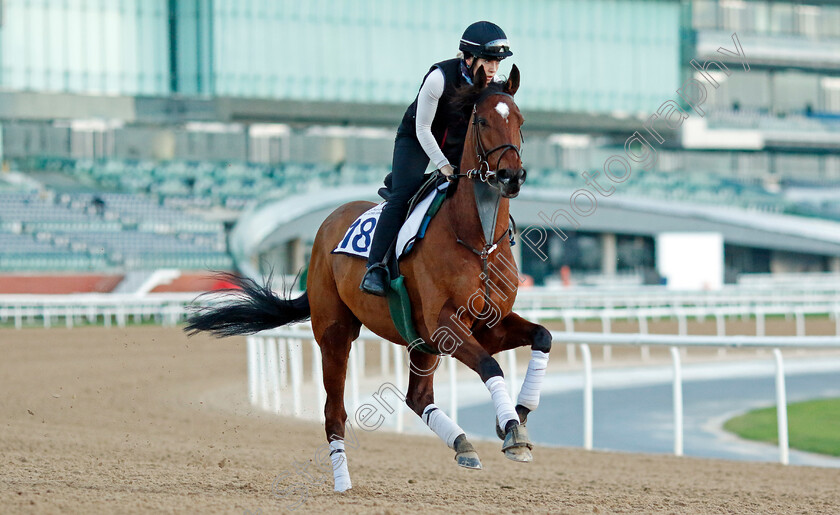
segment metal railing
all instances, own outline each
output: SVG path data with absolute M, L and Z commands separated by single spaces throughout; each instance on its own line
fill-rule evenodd
M 68 329 L 85 322 L 91 324 L 101 323 L 108 327 L 114 324 L 119 327 L 123 327 L 132 321 L 137 324 L 149 319 L 161 325 L 174 325 L 185 318 L 188 306 L 196 299 L 197 293 L 164 293 L 143 295 L 119 294 L 33 295 L 0 295 L 0 324 L 13 321 L 15 329 L 20 329 L 26 325 L 42 325 L 47 328 L 63 324 Z
M 683 412 L 681 348 L 703 347 L 772 349 L 776 368 L 775 378 L 778 434 L 779 438 L 779 461 L 786 465 L 789 461 L 787 402 L 782 349 L 840 349 L 840 336 L 707 336 L 685 335 L 610 334 L 572 332 L 552 332 L 554 342 L 571 344 L 580 348 L 583 367 L 583 448 L 593 449 L 593 382 L 591 345 L 669 348 L 673 370 L 672 382 L 674 434 L 674 455 L 683 455 Z M 308 340 L 313 357 L 320 355 L 310 329 L 303 324 L 294 328 L 262 332 L 247 339 L 248 356 L 249 398 L 251 403 L 268 411 L 299 416 L 303 415 L 303 344 Z M 365 374 L 365 346 L 357 342 L 380 342 L 380 369 L 378 378 L 392 380 L 398 390 L 405 392 L 405 349 L 364 330 L 351 348 L 348 370 L 351 403 L 354 408 L 360 407 L 359 389 Z M 448 414 L 457 422 L 459 399 L 459 384 L 457 378 L 456 359 L 447 360 L 450 403 Z M 511 395 L 515 397 L 518 384 L 516 354 L 507 350 L 500 362 L 506 364 L 506 379 Z M 317 407 L 324 406 L 325 394 L 322 384 L 321 359 L 311 359 L 313 384 L 306 386 L 315 388 Z M 402 432 L 404 404 L 396 408 L 396 430 Z M 283 409 L 283 391 L 291 385 L 291 409 Z M 393 349 L 393 373 L 389 373 L 390 349 Z M 318 417 L 323 421 L 323 412 Z
M 609 308 L 697 307 L 744 306 L 777 305 L 781 304 L 794 305 L 840 302 L 840 283 L 836 280 L 827 280 L 821 283 L 806 281 L 799 284 L 769 285 L 765 286 L 741 285 L 725 286 L 722 290 L 712 291 L 679 291 L 669 290 L 661 286 L 605 287 L 594 288 L 590 287 L 547 288 L 522 289 L 518 292 L 516 308 L 521 309 Z
M 711 316 L 716 319 L 718 336 L 725 336 L 725 319 L 735 317 L 750 317 L 756 320 L 756 333 L 763 336 L 765 329 L 765 317 L 782 315 L 796 317 L 797 336 L 805 336 L 805 317 L 809 315 L 829 316 L 836 321 L 836 334 L 840 335 L 840 292 L 807 294 L 799 297 L 793 294 L 783 296 L 773 292 L 772 297 L 710 297 L 701 293 L 671 292 L 658 288 L 644 300 L 646 293 L 625 296 L 608 291 L 542 291 L 524 290 L 518 294 L 515 310 L 533 320 L 563 320 L 570 331 L 576 321 L 601 319 L 606 333 L 614 320 L 638 320 L 640 332 L 645 332 L 649 320 L 673 318 L 679 322 L 679 334 L 685 334 L 687 319 L 701 320 Z M 112 320 L 119 326 L 125 325 L 126 316 L 139 317 L 152 315 L 165 324 L 175 324 L 185 316 L 187 307 L 196 299 L 199 293 L 133 294 L 85 294 L 64 295 L 28 295 L 14 294 L 0 295 L 0 323 L 14 318 L 15 328 L 22 328 L 25 319 L 31 324 L 41 323 L 46 328 L 63 322 L 67 327 L 75 326 L 75 317 L 102 318 L 108 326 Z M 213 298 L 204 298 L 201 302 L 214 302 Z

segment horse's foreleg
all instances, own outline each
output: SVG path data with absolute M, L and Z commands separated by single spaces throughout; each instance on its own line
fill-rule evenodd
M 502 450 L 509 459 L 522 462 L 532 462 L 531 445 L 524 426 L 521 425 L 512 400 L 507 390 L 502 370 L 498 363 L 472 334 L 467 334 L 452 321 L 457 319 L 442 312 L 440 318 L 442 330 L 434 332 L 438 335 L 436 343 L 439 347 L 452 348 L 452 356 L 479 374 L 490 394 L 496 411 L 496 418 L 505 435 Z M 431 339 L 436 340 L 434 334 Z
M 440 360 L 445 358 L 424 353 L 414 349 L 409 352 L 409 361 L 410 375 L 406 403 L 440 439 L 456 452 L 455 459 L 459 466 L 471 469 L 481 469 L 482 465 L 477 453 L 471 443 L 467 440 L 465 432 L 434 403 L 433 376 Z
M 523 384 L 520 390 L 515 408 L 520 420 L 524 425 L 530 412 L 538 407 L 543 380 L 548 362 L 552 339 L 549 331 L 542 326 L 528 321 L 515 313 L 511 313 L 492 328 L 488 327 L 479 332 L 476 336 L 491 354 L 524 346 L 531 346 L 531 357 Z M 496 431 L 500 438 L 505 437 L 499 426 Z

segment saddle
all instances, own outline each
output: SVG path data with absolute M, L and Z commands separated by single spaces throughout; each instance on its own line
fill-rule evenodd
M 409 208 L 406 217 L 410 215 L 417 203 L 427 195 L 434 189 L 446 182 L 446 177 L 437 170 L 431 172 L 425 173 L 423 183 L 419 190 L 411 197 L 408 204 Z M 392 172 L 389 172 L 384 179 L 384 186 L 378 189 L 378 195 L 386 201 L 390 200 L 393 181 L 393 177 Z M 451 183 L 450 188 L 456 185 Z
M 407 212 L 403 224 L 408 221 L 418 204 L 423 200 L 431 193 L 447 182 L 446 177 L 437 170 L 427 173 L 425 173 L 423 183 L 416 193 L 409 199 Z M 399 277 L 399 271 L 398 260 L 401 254 L 392 247 L 386 256 L 391 277 Z M 384 179 L 385 186 L 380 188 L 377 193 L 386 201 L 390 200 L 393 180 L 392 172 L 389 172 Z M 455 184 L 450 183 L 447 188 L 445 199 L 449 197 L 454 189 Z M 440 205 L 436 205 L 432 213 L 432 217 L 437 211 Z M 422 238 L 422 231 L 418 236 Z M 394 243 L 396 246 L 397 240 Z

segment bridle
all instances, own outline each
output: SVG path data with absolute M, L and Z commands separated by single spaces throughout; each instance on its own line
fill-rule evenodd
M 475 150 L 478 163 L 478 167 L 463 173 L 453 173 L 448 179 L 455 180 L 461 177 L 478 180 L 487 183 L 497 175 L 497 171 L 506 152 L 513 150 L 521 162 L 521 145 L 524 141 L 520 127 L 520 147 L 508 142 L 486 151 L 481 138 L 480 125 L 477 116 L 477 102 L 473 107 L 471 118 L 475 137 Z M 484 295 L 485 305 L 489 305 L 490 288 L 488 270 L 488 260 L 491 253 L 497 249 L 499 244 L 504 237 L 511 235 L 510 230 L 505 232 L 495 241 L 485 241 L 481 249 L 475 248 L 458 237 L 450 222 L 450 229 L 456 237 L 456 242 L 467 248 L 480 258 L 482 262 L 482 275 L 484 286 Z M 488 159 L 496 151 L 501 151 L 497 160 L 496 169 L 491 169 Z M 502 92 L 496 92 L 487 96 L 502 95 L 513 99 L 512 95 Z M 510 215 L 511 222 L 515 233 L 515 223 Z M 523 167 L 522 172 L 522 180 L 526 173 Z
M 473 106 L 471 118 L 471 123 L 474 129 L 475 149 L 478 166 L 464 173 L 452 174 L 453 178 L 463 177 L 480 180 L 486 183 L 496 176 L 502 159 L 507 151 L 513 150 L 521 162 L 521 145 L 524 141 L 520 127 L 520 147 L 510 143 L 506 143 L 495 147 L 489 150 L 486 150 L 481 138 L 481 130 L 479 121 L 477 115 L 477 103 Z M 491 168 L 488 160 L 491 155 L 498 151 L 502 151 L 499 155 L 495 169 Z M 481 100 L 486 100 L 489 96 L 502 95 L 513 99 L 512 95 L 502 92 L 495 92 Z M 523 178 L 526 173 L 523 168 Z

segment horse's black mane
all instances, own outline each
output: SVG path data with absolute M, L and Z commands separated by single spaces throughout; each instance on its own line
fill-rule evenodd
M 455 91 L 450 102 L 453 108 L 457 111 L 462 111 L 471 110 L 473 106 L 478 104 L 491 94 L 503 92 L 508 81 L 503 82 L 492 82 L 485 87 L 477 90 L 474 85 L 466 85 L 462 86 Z

